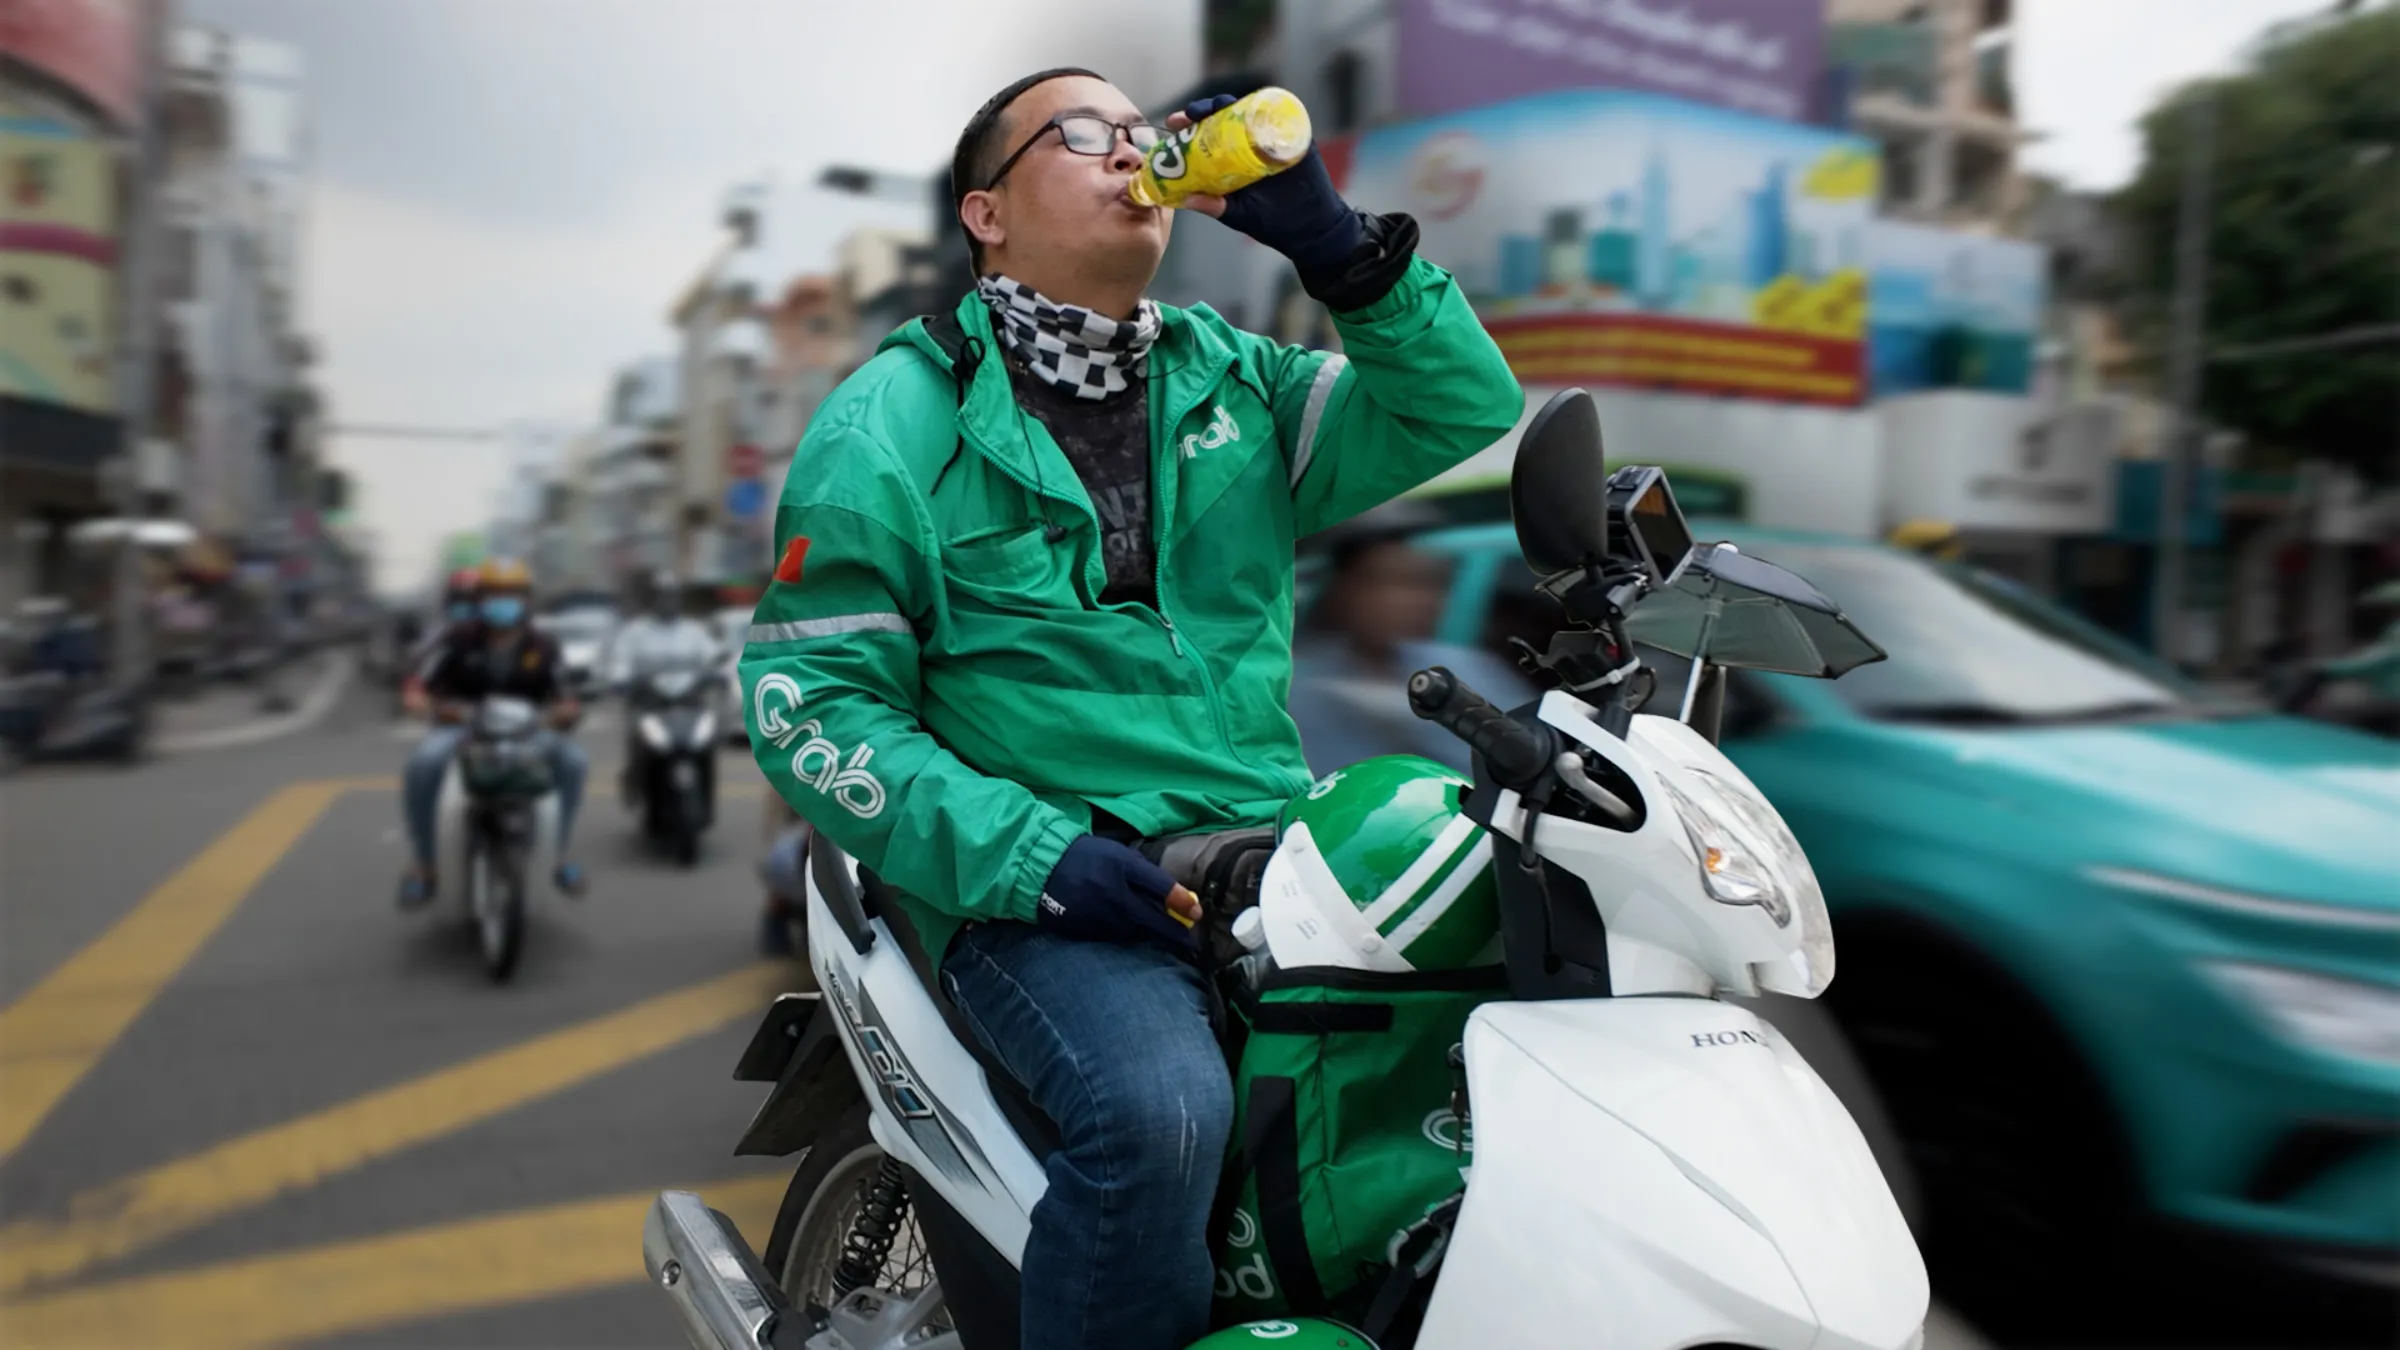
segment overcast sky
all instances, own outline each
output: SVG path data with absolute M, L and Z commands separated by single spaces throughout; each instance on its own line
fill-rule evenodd
M 303 318 L 324 352 L 323 379 L 338 421 L 485 428 L 521 422 L 590 424 L 617 365 L 674 347 L 665 312 L 715 244 L 715 207 L 728 186 L 765 175 L 804 185 L 828 162 L 861 163 L 920 173 L 944 162 L 959 126 L 992 89 L 1041 64 L 1090 64 L 1145 101 L 1173 93 L 1195 77 L 1199 0 L 183 0 L 190 18 L 300 46 L 314 161 L 303 278 Z M 2181 79 L 2220 68 L 2267 22 L 2326 7 L 2323 0 L 2020 0 L 2016 75 L 2021 117 L 2044 138 L 2027 152 L 2028 165 L 2088 188 L 2119 184 L 2134 168 L 2133 121 L 2156 94 Z M 331 455 L 356 474 L 386 586 L 420 582 L 441 534 L 481 524 L 505 470 L 488 444 L 349 440 L 336 440 Z M 818 193 L 791 255 L 823 267 L 834 241 L 858 223 L 918 221 L 919 209 Z

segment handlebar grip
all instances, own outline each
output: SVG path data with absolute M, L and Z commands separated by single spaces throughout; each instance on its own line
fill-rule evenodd
M 1417 672 L 1408 683 L 1409 700 L 1416 715 L 1450 731 L 1481 756 L 1493 779 L 1504 787 L 1522 788 L 1538 780 L 1552 766 L 1554 736 L 1544 727 L 1529 726 L 1508 716 L 1443 667 L 1438 666 Z

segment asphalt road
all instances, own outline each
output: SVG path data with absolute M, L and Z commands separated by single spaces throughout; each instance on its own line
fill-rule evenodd
M 638 1231 L 649 1197 L 665 1186 L 699 1190 L 761 1245 L 789 1165 L 729 1152 L 763 1092 L 728 1076 L 759 1012 L 800 968 L 754 958 L 761 781 L 738 749 L 719 757 L 725 801 L 699 867 L 688 871 L 649 854 L 614 796 L 620 729 L 607 708 L 580 732 L 595 766 L 577 851 L 594 879 L 583 901 L 538 893 L 522 967 L 506 987 L 487 983 L 463 920 L 447 899 L 423 914 L 398 914 L 391 893 L 403 860 L 395 777 L 415 731 L 387 720 L 378 695 L 354 684 L 313 729 L 119 768 L 43 768 L 0 783 L 0 1346 L 71 1346 L 675 1346 L 681 1341 L 664 1303 L 641 1279 Z M 1928 1350 L 1971 1350 L 1980 1343 L 1937 1308 Z
M 395 778 L 408 744 L 367 691 L 354 688 L 316 728 L 267 743 L 164 758 L 134 769 L 46 767 L 0 783 L 0 1345 L 672 1346 L 681 1340 L 664 1304 L 641 1280 L 638 1232 L 648 1197 L 664 1186 L 698 1189 L 760 1240 L 788 1167 L 774 1160 L 735 1160 L 730 1148 L 762 1094 L 728 1075 L 758 1013 L 800 968 L 754 957 L 760 781 L 739 750 L 721 757 L 727 799 L 697 869 L 648 856 L 614 794 L 618 731 L 606 712 L 581 733 L 595 767 L 578 850 L 594 880 L 585 900 L 538 894 L 521 969 L 506 987 L 488 983 L 457 911 L 396 912 L 392 885 L 403 860 Z

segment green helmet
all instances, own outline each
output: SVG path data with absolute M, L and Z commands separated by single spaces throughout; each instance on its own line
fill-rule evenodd
M 1376 1350 L 1375 1344 L 1361 1333 L 1336 1323 L 1313 1318 L 1256 1321 L 1225 1328 L 1192 1345 L 1188 1350 Z
M 1281 966 L 1322 965 L 1381 971 L 1448 970 L 1492 963 L 1501 957 L 1497 905 L 1488 832 L 1461 814 L 1461 800 L 1469 781 L 1428 758 L 1397 755 L 1369 759 L 1329 775 L 1286 806 L 1279 821 L 1283 842 L 1260 904 L 1269 942 Z

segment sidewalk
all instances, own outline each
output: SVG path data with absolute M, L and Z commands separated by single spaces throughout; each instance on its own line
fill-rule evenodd
M 254 744 L 302 730 L 320 720 L 333 706 L 355 671 L 356 653 L 346 648 L 309 653 L 267 676 L 245 683 L 211 685 L 192 697 L 162 699 L 152 705 L 152 748 L 163 754 L 185 753 Z

